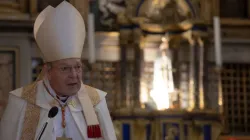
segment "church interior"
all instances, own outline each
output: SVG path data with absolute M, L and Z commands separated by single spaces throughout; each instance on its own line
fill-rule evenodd
M 83 70 L 83 83 L 102 90 L 108 93 L 106 98 L 118 140 L 250 140 L 250 102 L 250 54 L 250 0 L 244 0 L 66 0 L 78 9 L 84 18 L 87 34 L 82 54 Z M 56 6 L 63 0 L 0 0 L 0 119 L 8 101 L 8 95 L 10 91 L 26 85 L 35 81 L 41 71 L 43 64 L 43 60 L 33 36 L 33 24 L 38 14 L 48 5 Z

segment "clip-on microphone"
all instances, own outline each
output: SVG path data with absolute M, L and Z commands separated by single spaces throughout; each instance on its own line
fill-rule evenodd
M 58 112 L 58 107 L 54 107 L 56 106 L 52 107 L 49 111 L 48 115 L 48 119 L 45 124 L 44 124 L 42 129 L 37 140 L 40 140 L 48 124 L 48 121 L 56 116 Z

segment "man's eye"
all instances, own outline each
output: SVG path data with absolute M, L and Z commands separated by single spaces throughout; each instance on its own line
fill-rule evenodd
M 61 69 L 62 71 L 66 71 L 70 68 L 68 67 L 62 67 Z
M 77 65 L 73 67 L 77 69 L 83 68 L 82 67 L 81 65 Z

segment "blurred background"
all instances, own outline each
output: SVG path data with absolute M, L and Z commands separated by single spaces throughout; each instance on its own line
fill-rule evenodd
M 117 134 L 118 140 L 250 140 L 250 102 L 250 0 L 245 0 L 67 0 L 78 9 L 84 18 L 87 32 L 82 58 L 84 65 L 83 83 L 108 92 L 107 100 Z M 9 91 L 28 84 L 35 81 L 42 68 L 43 61 L 33 36 L 33 24 L 38 14 L 48 5 L 56 6 L 63 0 L 0 0 L 0 118 L 5 108 L 8 98 Z

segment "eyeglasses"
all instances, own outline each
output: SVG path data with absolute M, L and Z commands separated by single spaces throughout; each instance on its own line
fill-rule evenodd
M 82 65 L 78 65 L 76 66 L 62 66 L 57 68 L 59 69 L 61 73 L 71 73 L 74 68 L 75 72 L 79 73 L 82 72 Z

